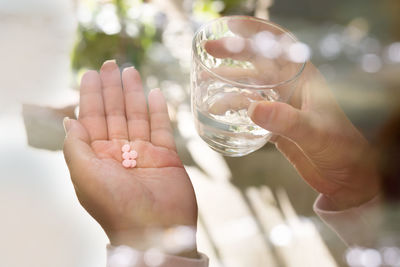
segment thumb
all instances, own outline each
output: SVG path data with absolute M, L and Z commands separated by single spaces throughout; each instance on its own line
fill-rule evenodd
M 293 141 L 301 146 L 305 145 L 307 148 L 307 143 L 311 141 L 310 139 L 311 126 L 307 116 L 304 112 L 293 107 L 286 103 L 278 102 L 260 101 L 262 102 L 253 102 L 248 109 L 248 114 L 254 123 L 275 134 L 281 135 Z
M 86 130 L 81 123 L 74 119 L 70 119 L 66 117 L 63 122 L 66 133 L 66 137 L 64 141 L 64 156 L 67 164 L 70 170 L 72 176 L 74 170 L 79 170 L 90 162 L 95 156 L 95 155 L 90 145 L 90 139 L 88 134 Z

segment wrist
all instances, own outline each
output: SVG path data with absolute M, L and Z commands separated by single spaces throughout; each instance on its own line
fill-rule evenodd
M 185 226 L 174 226 L 176 227 L 164 228 L 156 228 L 156 227 L 138 230 L 118 231 L 108 234 L 111 246 L 128 246 L 137 250 L 144 251 L 155 249 L 163 253 L 171 255 L 189 258 L 199 258 L 196 242 L 196 231 L 195 227 Z
M 368 202 L 374 198 L 379 194 L 379 190 L 372 190 L 369 192 L 362 192 L 347 190 L 341 190 L 331 195 L 327 195 L 323 194 L 326 204 L 332 209 L 336 211 L 340 211 L 360 206 Z
M 330 194 L 324 194 L 326 200 L 332 208 L 338 211 L 360 206 L 368 202 L 377 196 L 378 196 L 381 190 L 381 181 L 379 176 L 376 170 L 376 166 L 372 157 L 370 157 L 361 163 L 350 176 L 349 182 Z

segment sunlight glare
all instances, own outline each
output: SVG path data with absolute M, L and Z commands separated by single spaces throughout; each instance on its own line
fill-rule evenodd
M 280 224 L 273 227 L 273 228 L 270 232 L 269 237 L 272 243 L 277 246 L 287 246 L 291 243 L 293 238 L 293 234 L 289 226 L 288 226 L 284 224 Z
M 111 4 L 107 4 L 103 6 L 101 10 L 96 17 L 96 25 L 107 34 L 110 35 L 116 34 L 120 32 L 121 30 L 121 26 L 118 17 L 116 13 L 116 9 L 115 5 Z

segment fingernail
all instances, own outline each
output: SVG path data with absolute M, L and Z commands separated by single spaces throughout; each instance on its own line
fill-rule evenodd
M 135 67 L 133 66 L 129 66 L 131 67 L 127 67 L 123 69 L 123 72 L 133 69 L 135 69 Z
M 71 126 L 71 121 L 69 117 L 65 117 L 63 120 L 63 125 L 65 133 L 67 133 L 69 130 Z
M 114 59 L 109 59 L 111 60 L 106 60 L 103 64 L 103 65 L 109 63 L 116 63 L 116 60 Z
M 114 59 L 110 60 L 108 60 L 104 62 L 101 68 L 101 71 L 109 71 L 113 70 L 117 67 L 116 62 L 116 60 Z
M 160 92 L 162 91 L 158 88 L 155 88 L 151 90 L 150 93 Z
M 252 102 L 248 109 L 248 115 L 254 123 L 258 124 L 259 125 L 264 125 L 268 124 L 271 113 L 275 111 L 273 109 L 266 113 L 266 109 L 270 103 L 271 102 L 266 101 L 263 101 L 259 102 Z

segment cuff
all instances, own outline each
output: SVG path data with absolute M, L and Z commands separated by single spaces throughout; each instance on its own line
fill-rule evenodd
M 165 267 L 208 267 L 208 263 L 209 261 L 206 255 L 199 253 L 199 258 L 195 259 L 182 257 L 166 254 L 160 251 L 155 249 L 151 249 L 146 251 L 139 251 L 127 246 L 120 246 L 116 247 L 109 245 L 107 247 L 107 267 L 148 267 L 152 266 Z
M 381 201 L 379 196 L 376 197 L 360 206 L 340 211 L 334 210 L 328 203 L 323 195 L 319 195 L 313 206 L 315 212 L 326 224 L 330 226 L 347 245 L 354 246 L 373 247 L 376 241 L 376 234 L 382 219 Z

